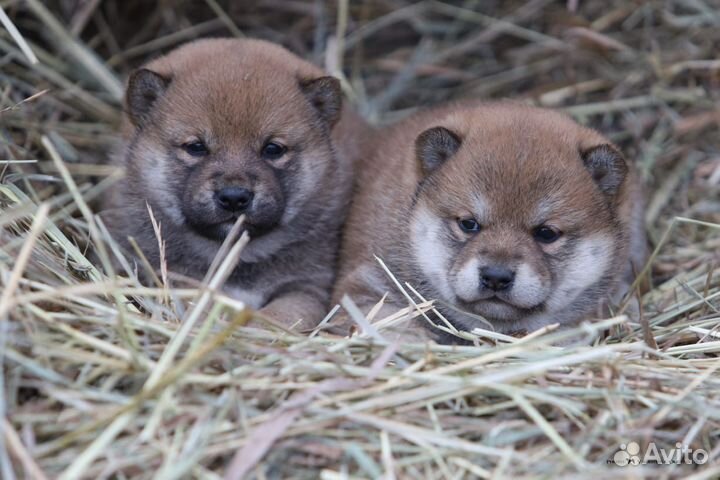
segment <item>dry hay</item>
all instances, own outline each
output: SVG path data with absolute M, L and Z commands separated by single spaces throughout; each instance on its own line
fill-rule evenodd
M 1 0 L 6 28 L 0 31 L 0 206 L 0 358 L 3 396 L 0 402 L 0 478 L 257 478 L 614 478 L 619 477 L 714 478 L 720 475 L 719 275 L 720 225 L 720 59 L 720 5 L 716 0 L 631 2 L 571 1 L 487 2 L 323 1 L 191 2 Z M 561 109 L 610 135 L 639 166 L 648 185 L 647 225 L 655 251 L 651 262 L 652 288 L 642 297 L 643 321 L 630 323 L 623 315 L 577 329 L 594 345 L 559 348 L 551 344 L 564 334 L 549 330 L 518 339 L 482 330 L 472 335 L 478 346 L 389 345 L 369 338 L 331 339 L 319 334 L 304 338 L 275 327 L 243 327 L 251 314 L 216 290 L 243 245 L 229 243 L 224 261 L 197 289 L 144 288 L 132 277 L 114 275 L 109 265 L 118 252 L 90 208 L 112 179 L 112 169 L 104 164 L 116 130 L 123 75 L 142 61 L 185 40 L 208 35 L 251 35 L 273 40 L 343 76 L 346 91 L 358 110 L 375 122 L 393 121 L 416 107 L 454 98 L 512 98 Z M 619 466 L 607 462 L 630 441 L 671 450 L 677 442 L 709 453 L 705 465 Z M 404 286 L 423 312 L 433 307 Z

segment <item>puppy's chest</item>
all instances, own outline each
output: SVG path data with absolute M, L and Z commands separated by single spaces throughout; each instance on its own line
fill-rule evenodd
M 271 268 L 271 265 L 264 263 L 255 264 L 241 263 L 236 268 L 226 282 L 224 290 L 228 295 L 235 299 L 242 301 L 248 306 L 254 309 L 259 309 L 266 305 L 284 277 L 281 272 L 278 272 Z
M 244 288 L 239 286 L 229 285 L 225 285 L 224 291 L 231 297 L 242 302 L 247 306 L 253 309 L 258 309 L 263 307 L 267 302 L 269 296 L 269 292 L 258 290 L 260 289 Z

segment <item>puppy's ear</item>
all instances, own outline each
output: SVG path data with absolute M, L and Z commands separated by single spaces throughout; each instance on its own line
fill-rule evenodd
M 608 144 L 603 144 L 581 152 L 584 164 L 599 188 L 604 194 L 611 197 L 616 195 L 620 189 L 626 176 L 628 171 L 628 167 L 622 155 L 612 146 Z
M 157 73 L 145 68 L 133 71 L 129 78 L 126 94 L 126 108 L 131 121 L 134 125 L 139 126 L 146 120 L 158 98 L 162 97 L 171 81 Z
M 302 80 L 300 83 L 300 88 L 324 121 L 332 128 L 340 118 L 342 106 L 342 94 L 339 80 L 330 76 L 326 76 L 308 80 Z
M 460 147 L 462 142 L 460 138 L 457 134 L 446 128 L 438 126 L 429 129 L 421 133 L 416 140 L 415 145 L 416 155 L 419 161 L 424 175 L 428 175 L 444 163 L 449 158 L 456 153 Z

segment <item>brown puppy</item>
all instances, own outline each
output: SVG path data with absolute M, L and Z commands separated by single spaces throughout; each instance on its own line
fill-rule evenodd
M 314 325 L 325 314 L 334 277 L 340 230 L 350 196 L 353 158 L 357 156 L 365 124 L 342 105 L 339 81 L 280 47 L 259 40 L 212 39 L 187 44 L 133 72 L 129 80 L 126 95 L 126 118 L 123 147 L 118 162 L 126 169 L 126 178 L 118 185 L 106 203 L 105 219 L 115 236 L 127 246 L 127 238 L 133 236 L 155 267 L 159 264 L 158 243 L 149 219 L 146 201 L 160 223 L 170 270 L 201 280 L 230 229 L 240 215 L 245 215 L 244 227 L 250 237 L 239 264 L 225 285 L 228 292 L 252 307 L 289 324 L 302 318 L 306 327 Z
M 499 332 L 531 331 L 551 323 L 569 324 L 600 315 L 610 299 L 618 301 L 633 278 L 633 268 L 641 268 L 645 255 L 645 238 L 642 224 L 643 202 L 636 173 L 611 143 L 595 131 L 580 126 L 561 113 L 509 103 L 451 107 L 420 113 L 386 131 L 373 156 L 359 173 L 359 188 L 348 219 L 334 301 L 347 294 L 367 313 L 386 291 L 391 294 L 379 318 L 407 305 L 373 257 L 382 258 L 400 281 L 412 284 L 426 299 L 437 299 L 439 309 L 458 329 L 488 328 L 484 318 Z

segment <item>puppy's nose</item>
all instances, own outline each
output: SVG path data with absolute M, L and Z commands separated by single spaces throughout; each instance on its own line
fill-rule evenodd
M 247 209 L 251 205 L 254 195 L 253 191 L 240 187 L 227 187 L 220 190 L 215 193 L 215 202 L 223 209 L 234 212 L 241 212 Z
M 483 267 L 480 271 L 481 282 L 485 287 L 494 291 L 501 291 L 510 288 L 514 280 L 515 272 L 507 268 L 499 266 L 490 266 L 486 267 Z

